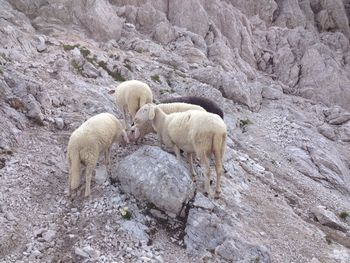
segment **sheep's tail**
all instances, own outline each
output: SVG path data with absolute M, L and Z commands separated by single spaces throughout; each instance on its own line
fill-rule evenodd
M 212 145 L 214 154 L 216 160 L 222 160 L 225 152 L 227 135 L 228 134 L 225 133 L 221 134 L 215 134 L 213 137 Z
M 76 189 L 79 185 L 80 181 L 80 159 L 79 154 L 74 152 L 75 153 L 68 153 L 69 167 L 69 191 Z

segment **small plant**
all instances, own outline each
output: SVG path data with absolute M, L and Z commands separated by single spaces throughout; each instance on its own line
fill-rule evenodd
M 3 71 L 0 67 L 0 75 L 4 74 L 3 73 Z
M 71 66 L 75 69 L 76 69 L 79 74 L 82 74 L 83 68 L 82 70 L 82 66 L 79 65 L 75 60 L 71 60 Z
M 79 47 L 79 44 L 73 45 L 66 44 L 66 46 L 64 43 L 63 47 L 64 51 L 68 51 L 72 50 L 77 47 Z
M 159 92 L 161 96 L 162 95 L 166 93 L 167 91 L 168 93 L 168 90 L 162 89 L 161 88 Z
M 120 208 L 119 210 L 121 214 L 122 217 L 127 220 L 130 220 L 132 216 L 131 212 L 128 210 L 128 207 L 123 207 L 125 208 Z
M 161 83 L 160 78 L 160 76 L 156 74 L 156 75 L 151 76 L 151 79 L 155 82 Z
M 119 81 L 125 81 L 126 79 L 121 75 L 119 71 L 115 70 L 116 71 L 112 71 L 107 67 L 107 63 L 103 61 L 99 61 L 98 64 L 98 65 L 106 71 L 114 80 Z
M 123 81 L 127 80 L 119 73 L 121 72 L 115 71 L 107 71 L 112 78 L 117 81 Z
M 133 70 L 130 64 L 126 63 L 124 65 L 129 71 L 133 72 Z
M 345 211 L 341 211 L 343 212 L 340 212 L 338 216 L 343 220 L 346 220 L 348 218 L 349 214 L 349 213 Z
M 328 245 L 332 244 L 332 240 L 330 235 L 326 235 L 325 238 L 326 241 Z
M 260 263 L 261 261 L 260 262 L 260 257 L 259 256 L 254 259 L 254 263 Z
M 99 61 L 98 64 L 100 67 L 107 71 L 108 70 L 107 65 L 107 63 L 103 61 Z
M 84 58 L 86 58 L 91 54 L 90 50 L 84 47 L 82 47 L 81 46 L 80 51 Z
M 271 162 L 274 166 L 275 165 L 278 163 L 274 160 L 271 160 Z
M 247 126 L 251 124 L 253 124 L 253 122 L 248 119 L 244 119 L 246 120 L 241 120 L 239 121 L 239 125 L 242 130 L 243 133 L 247 131 Z

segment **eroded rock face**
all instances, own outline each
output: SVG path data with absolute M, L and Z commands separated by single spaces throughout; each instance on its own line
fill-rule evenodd
M 134 195 L 137 199 L 152 203 L 157 207 L 172 216 L 178 215 L 187 203 L 192 198 L 194 187 L 189 172 L 174 156 L 161 150 L 157 147 L 143 146 L 137 151 L 121 161 L 113 176 L 119 180 L 122 188 L 126 192 Z
M 266 248 L 250 244 L 245 242 L 240 238 L 235 235 L 234 227 L 230 221 L 224 219 L 225 217 L 219 212 L 215 210 L 213 203 L 199 193 L 195 196 L 194 207 L 190 210 L 185 231 L 186 235 L 184 240 L 186 245 L 186 249 L 190 252 L 199 255 L 203 255 L 208 250 L 214 250 L 216 255 L 224 260 L 236 262 L 250 262 L 259 259 L 260 262 L 271 262 L 270 255 Z
M 0 0 L 0 257 L 7 262 L 21 261 L 28 262 L 76 262 L 82 259 L 105 262 L 139 261 L 162 262 L 307 262 L 350 263 L 349 246 L 344 233 L 349 229 L 349 194 L 350 140 L 349 89 L 350 55 L 348 25 L 349 1 L 307 0 L 300 1 L 246 0 L 223 1 L 215 0 L 166 1 L 162 0 L 44 1 Z M 84 200 L 81 196 L 71 202 L 66 198 L 67 174 L 66 146 L 71 132 L 92 115 L 107 111 L 121 118 L 122 114 L 107 91 L 127 79 L 139 79 L 150 85 L 156 102 L 165 97 L 188 95 L 209 97 L 223 108 L 228 131 L 227 148 L 224 156 L 221 198 L 216 200 L 202 196 L 204 179 L 203 172 L 195 160 L 198 181 L 192 185 L 186 161 L 178 162 L 173 156 L 156 147 L 135 145 L 113 149 L 111 157 L 114 177 L 121 176 L 120 183 L 111 184 L 102 158 L 99 162 L 90 200 Z M 157 145 L 156 136 L 148 135 L 143 143 Z M 120 213 L 127 207 L 130 212 L 130 221 Z M 195 197 L 184 211 L 183 207 L 196 190 Z M 178 218 L 169 218 L 164 212 L 172 216 L 180 214 Z

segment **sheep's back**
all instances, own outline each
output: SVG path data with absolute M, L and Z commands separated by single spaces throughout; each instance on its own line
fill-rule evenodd
M 118 119 L 109 113 L 102 113 L 92 117 L 82 124 L 72 135 L 79 141 L 81 145 L 89 145 L 97 143 L 100 148 L 104 148 L 109 146 L 113 141 L 116 135 L 119 136 L 122 130 L 122 126 Z
M 152 102 L 153 98 L 153 96 L 152 92 L 150 88 L 147 84 L 140 81 L 134 80 L 128 80 L 130 81 L 125 81 L 118 85 L 116 89 L 116 99 L 118 104 L 122 106 L 125 105 L 131 101 L 129 100 L 137 99 L 137 102 L 141 96 L 146 96 L 148 99 L 147 103 L 148 102 Z
M 174 103 L 164 103 L 156 105 L 164 112 L 164 113 L 169 114 L 177 112 L 182 112 L 190 110 L 196 110 L 205 111 L 205 109 L 200 106 L 187 103 L 180 102 L 176 102 Z
M 168 119 L 166 123 L 169 136 L 171 140 L 181 148 L 188 152 L 194 151 L 195 145 L 212 138 L 213 134 L 220 133 L 223 135 L 226 134 L 226 126 L 222 119 L 216 114 L 210 113 L 203 111 L 190 110 L 185 112 L 169 114 Z

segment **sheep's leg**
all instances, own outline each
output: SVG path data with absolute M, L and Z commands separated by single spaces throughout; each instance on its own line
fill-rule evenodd
M 205 194 L 210 196 L 210 166 L 208 156 L 207 156 L 204 154 L 203 154 L 200 159 L 201 161 L 201 167 L 205 169 L 205 178 L 206 176 L 205 183 Z
M 105 164 L 107 172 L 108 176 L 109 175 L 111 170 L 110 161 L 110 157 L 111 145 L 105 152 Z
M 125 125 L 125 128 L 128 128 L 127 117 L 126 109 L 124 105 L 123 107 L 123 111 L 122 114 L 123 112 L 123 117 Z
M 68 196 L 70 197 L 72 193 L 71 186 L 71 173 L 72 175 L 71 169 L 72 165 L 71 160 L 72 159 L 68 158 L 69 165 L 69 169 L 68 174 L 69 172 L 68 185 Z
M 215 157 L 215 166 L 217 178 L 216 185 L 215 194 L 215 198 L 219 198 L 219 197 L 221 193 L 221 177 L 223 170 L 222 166 L 222 162 L 220 158 Z
M 95 166 L 91 165 L 87 165 L 85 173 L 86 179 L 85 196 L 86 197 L 90 196 L 91 190 L 91 179 L 93 171 L 93 167 Z
M 176 155 L 178 161 L 182 160 L 181 159 L 180 151 L 179 147 L 176 146 L 176 145 L 172 146 L 174 147 L 174 151 Z
M 159 146 L 162 150 L 162 137 L 160 133 L 157 133 L 158 137 L 158 140 Z
M 193 157 L 192 153 L 188 153 L 187 155 L 187 159 L 190 165 L 190 169 L 192 177 L 193 182 L 196 182 L 196 173 L 193 166 Z

